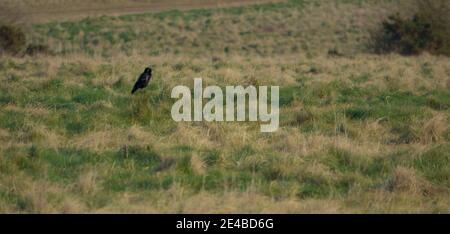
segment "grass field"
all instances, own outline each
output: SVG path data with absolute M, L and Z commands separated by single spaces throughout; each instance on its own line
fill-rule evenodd
M 105 15 L 118 15 L 148 12 L 157 12 L 171 10 L 183 10 L 203 8 L 214 8 L 238 6 L 243 6 L 258 3 L 270 3 L 281 2 L 284 0 L 169 0 L 100 0 L 11 0 L 0 0 L 0 21 L 2 18 L 9 19 L 13 18 L 18 21 L 31 23 L 55 21 L 64 21 L 78 19 L 86 17 L 97 17 Z
M 367 49 L 370 32 L 388 15 L 398 10 L 407 10 L 410 1 L 323 0 L 319 1 L 292 1 L 218 9 L 200 9 L 85 18 L 77 21 L 52 20 L 48 22 L 25 25 L 30 42 L 48 44 L 52 54 L 20 57 L 0 56 L 0 212 L 25 213 L 145 212 L 154 213 L 227 213 L 234 212 L 257 213 L 450 213 L 450 58 L 426 54 L 408 57 L 393 54 L 373 55 Z M 280 85 L 280 129 L 274 133 L 261 133 L 258 123 L 174 122 L 169 111 L 176 100 L 169 97 L 172 87 L 179 85 L 193 86 L 193 77 L 202 77 L 205 85 Z M 129 93 L 136 78 L 148 64 L 154 68 L 154 76 L 150 86 L 133 96 Z

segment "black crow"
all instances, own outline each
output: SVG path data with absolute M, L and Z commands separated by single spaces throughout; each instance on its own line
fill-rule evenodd
M 150 67 L 146 67 L 144 71 L 139 77 L 134 86 L 131 92 L 131 94 L 132 94 L 138 90 L 138 89 L 142 89 L 146 87 L 148 84 L 152 76 L 152 70 Z

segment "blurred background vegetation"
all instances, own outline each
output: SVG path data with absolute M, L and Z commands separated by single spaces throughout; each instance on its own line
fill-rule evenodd
M 66 0 L 3 1 L 2 25 L 0 32 L 0 211 L 41 213 L 62 212 L 166 212 L 325 213 L 399 213 L 449 213 L 450 149 L 450 61 L 448 57 L 448 15 L 443 12 L 449 1 L 304 0 L 249 3 L 235 0 L 232 7 L 223 1 L 107 1 L 96 0 L 68 7 Z M 202 77 L 205 85 L 280 85 L 280 129 L 274 134 L 261 134 L 258 123 L 174 122 L 170 116 L 170 90 L 177 85 L 193 86 L 193 77 Z M 148 64 L 154 68 L 154 76 L 149 87 L 133 97 L 129 92 L 136 78 Z

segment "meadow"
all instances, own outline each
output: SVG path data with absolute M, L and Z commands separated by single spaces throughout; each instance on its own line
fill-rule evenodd
M 169 1 L 163 0 L 70 0 L 0 0 L 0 20 L 12 20 L 24 22 L 42 23 L 52 21 L 63 21 L 81 19 L 89 16 L 96 17 L 106 15 L 119 15 L 140 13 L 147 12 L 158 12 L 170 10 L 186 10 L 200 8 L 215 8 L 222 7 L 243 6 L 258 3 L 268 3 L 279 2 L 283 0 L 171 0 Z
M 30 43 L 49 45 L 49 53 L 21 57 L 2 54 L 0 59 L 0 213 L 349 213 L 450 213 L 450 57 L 425 54 L 415 56 L 371 53 L 368 43 L 371 31 L 391 13 L 410 10 L 410 0 L 392 1 L 349 0 L 329 1 L 295 0 L 227 8 L 179 10 L 112 16 L 89 17 L 71 21 L 56 20 L 24 24 Z M 202 77 L 204 85 L 280 85 L 280 128 L 275 133 L 261 133 L 258 122 L 174 122 L 169 111 L 176 100 L 170 98 L 171 89 L 179 84 L 192 87 L 194 77 Z M 150 86 L 133 95 L 129 93 L 137 77 L 148 64 L 152 66 L 154 73 Z

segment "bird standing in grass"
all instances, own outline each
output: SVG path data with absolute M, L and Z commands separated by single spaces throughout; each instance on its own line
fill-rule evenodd
M 139 89 L 141 89 L 146 88 L 152 76 L 152 70 L 150 67 L 146 67 L 144 71 L 139 77 L 134 86 L 131 92 L 131 95 Z

